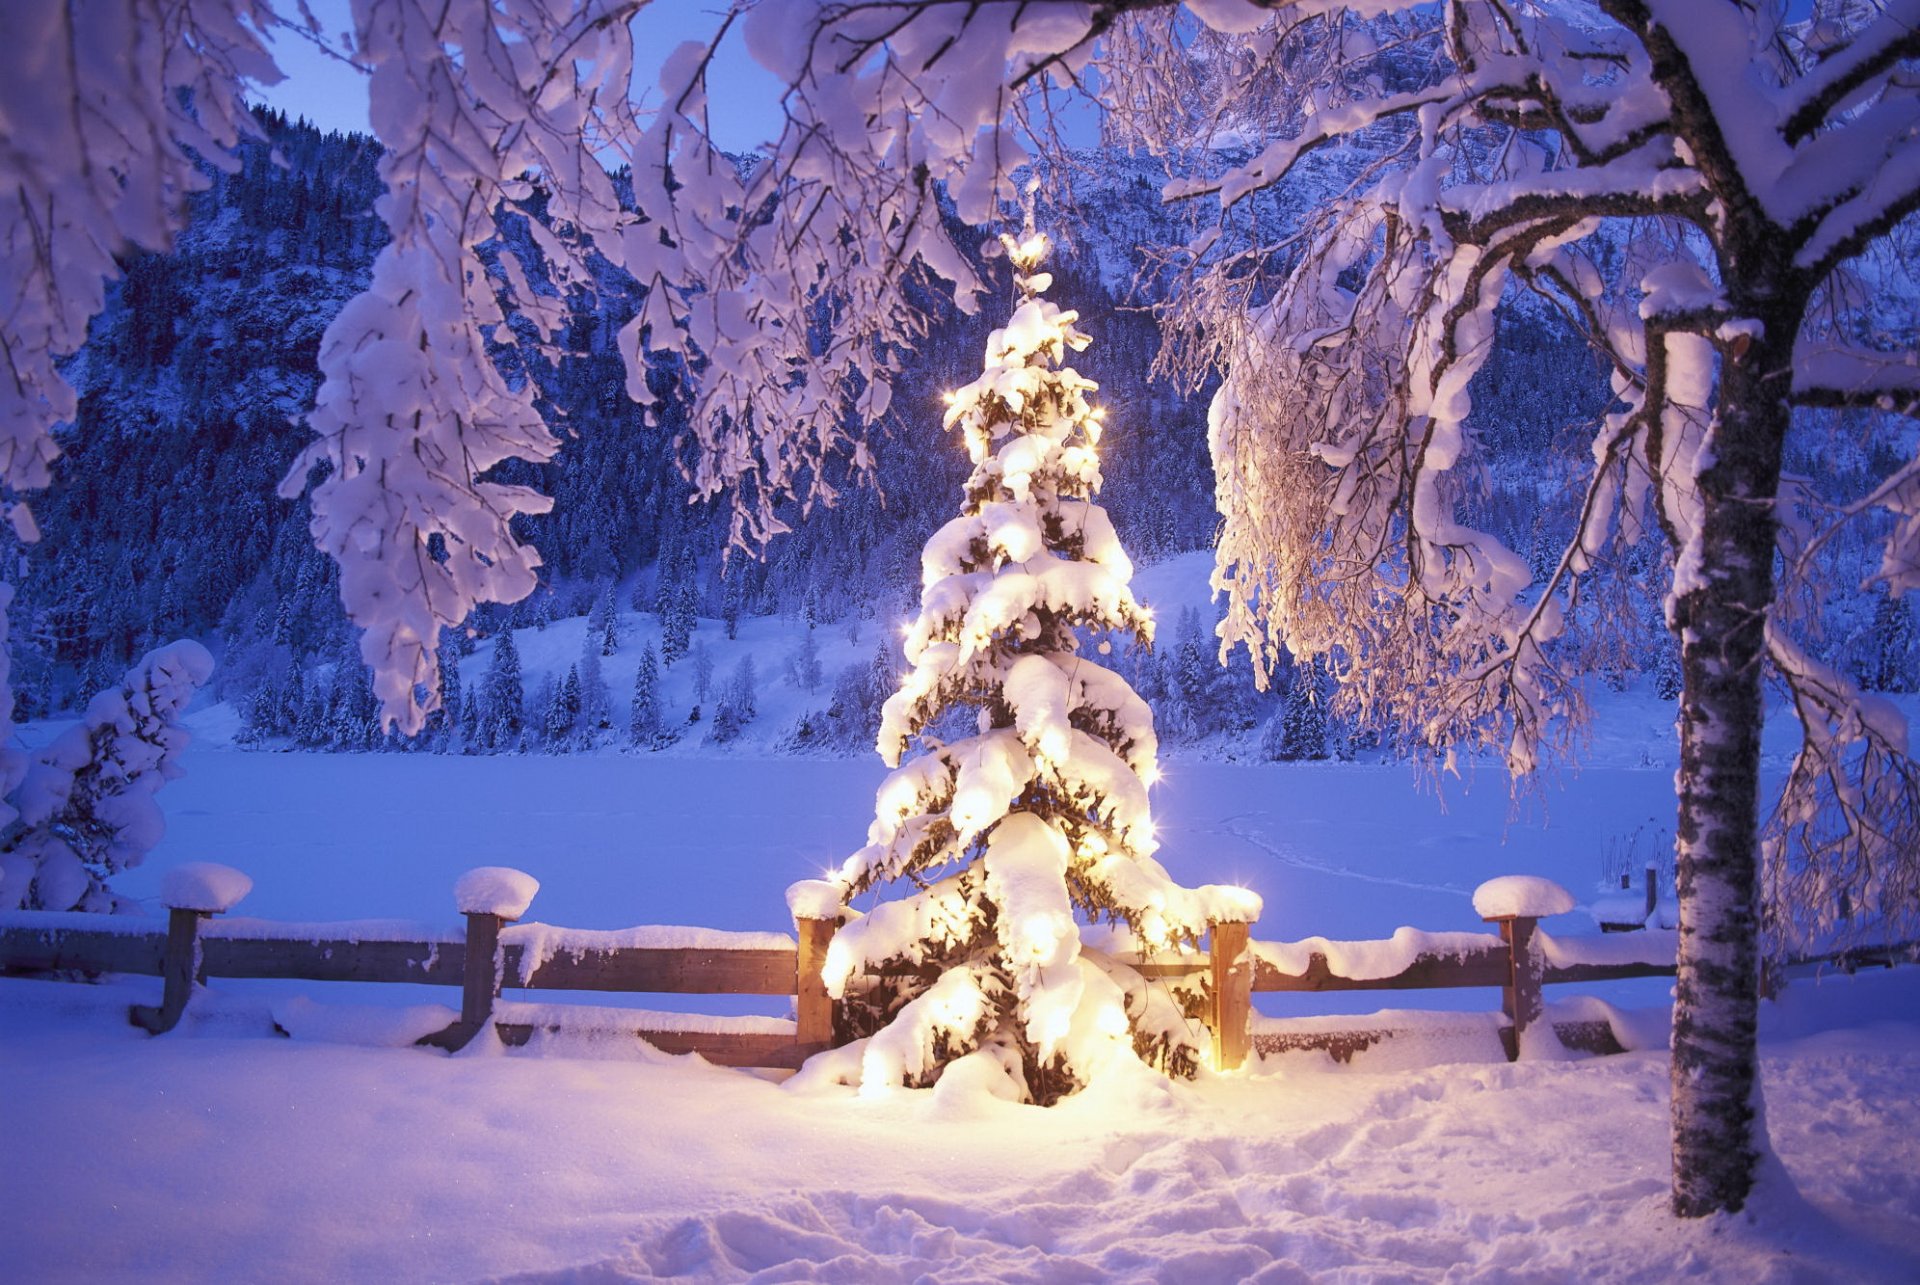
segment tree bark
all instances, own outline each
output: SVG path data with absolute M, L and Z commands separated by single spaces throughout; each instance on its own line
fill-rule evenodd
M 1768 336 L 1785 335 L 1723 359 L 1713 461 L 1698 478 L 1703 506 L 1698 582 L 1680 597 L 1676 621 L 1681 636 L 1684 685 L 1678 718 L 1681 756 L 1676 844 L 1676 883 L 1680 916 L 1672 1058 L 1673 1209 L 1685 1218 L 1741 1209 L 1750 1191 L 1756 1167 L 1758 963 L 1758 849 L 1760 746 L 1765 625 L 1773 592 L 1774 509 L 1787 416 L 1785 379 L 1768 380 L 1766 372 L 1789 370 L 1793 320 L 1764 315 Z

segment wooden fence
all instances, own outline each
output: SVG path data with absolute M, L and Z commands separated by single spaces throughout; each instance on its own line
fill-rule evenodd
M 434 984 L 461 987 L 460 1017 L 418 1043 L 458 1050 L 491 1022 L 504 1043 L 524 1044 L 536 1030 L 566 1028 L 552 1013 L 517 1021 L 513 1005 L 496 1008 L 502 990 L 795 996 L 795 1019 L 731 1019 L 599 1009 L 597 1018 L 668 1053 L 696 1052 L 720 1065 L 793 1068 L 834 1041 L 834 1007 L 822 980 L 822 967 L 837 924 L 832 920 L 797 919 L 796 938 L 682 928 L 600 933 L 528 925 L 516 930 L 504 915 L 468 911 L 464 935 L 369 933 L 364 925 L 281 925 L 258 921 L 216 921 L 215 911 L 174 905 L 165 927 L 125 918 L 31 912 L 0 914 L 0 972 L 129 973 L 163 978 L 161 1004 L 133 1007 L 129 1019 L 157 1035 L 178 1024 L 196 983 L 211 977 Z M 1257 1028 L 1252 993 L 1499 987 L 1503 996 L 1499 1033 L 1509 1058 L 1517 1057 L 1526 1031 L 1545 1016 L 1544 985 L 1675 975 L 1676 933 L 1655 931 L 1554 941 L 1539 933 L 1536 918 L 1507 916 L 1489 920 L 1499 933 L 1401 933 L 1389 941 L 1276 943 L 1251 942 L 1249 923 L 1212 924 L 1206 951 L 1123 958 L 1148 979 L 1199 979 L 1206 994 L 1215 1068 L 1234 1070 L 1251 1055 L 1319 1048 L 1338 1060 L 1411 1031 L 1384 1015 L 1318 1029 Z M 1598 1054 L 1623 1051 L 1607 1021 L 1554 1021 L 1561 1043 Z
M 94 915 L 21 912 L 0 915 L 0 972 L 71 971 L 157 975 L 164 980 L 160 1005 L 132 1007 L 130 1021 L 158 1035 L 179 1023 L 195 984 L 211 978 L 438 984 L 461 988 L 460 1017 L 417 1042 L 451 1050 L 463 1047 L 491 1020 L 504 1043 L 524 1044 L 538 1025 L 514 1021 L 511 1007 L 494 1020 L 501 990 L 795 996 L 795 1020 L 712 1018 L 691 1022 L 676 1014 L 621 1013 L 622 1029 L 668 1053 L 696 1052 L 722 1066 L 795 1067 L 832 1041 L 832 1008 L 820 973 L 834 923 L 799 920 L 796 941 L 772 946 L 769 934 L 663 929 L 608 933 L 542 929 L 525 941 L 513 941 L 506 916 L 468 911 L 464 936 L 371 934 L 356 924 L 281 925 L 259 921 L 216 922 L 214 911 L 171 906 L 166 926 Z
M 1517 1058 L 1524 1031 L 1544 1018 L 1544 985 L 1674 975 L 1675 933 L 1649 932 L 1631 938 L 1586 938 L 1554 943 L 1548 952 L 1533 917 L 1504 916 L 1493 919 L 1499 933 L 1415 934 L 1413 946 L 1394 952 L 1395 941 L 1328 943 L 1318 951 L 1291 944 L 1250 942 L 1248 924 L 1214 924 L 1204 964 L 1174 960 L 1142 962 L 1141 972 L 1163 976 L 1208 971 L 1215 1067 L 1232 1070 L 1249 1056 L 1316 1048 L 1343 1062 L 1370 1046 L 1410 1033 L 1410 1029 L 1356 1015 L 1353 1026 L 1336 1030 L 1254 1031 L 1251 997 L 1254 992 L 1319 992 L 1453 988 L 1500 988 L 1505 1022 L 1499 1033 L 1509 1059 Z M 1607 1021 L 1555 1021 L 1554 1030 L 1565 1046 L 1597 1053 L 1624 1052 Z M 1343 947 L 1352 952 L 1404 956 L 1398 968 L 1338 971 L 1330 963 L 1330 954 Z M 1299 971 L 1287 971 L 1274 957 L 1306 954 Z

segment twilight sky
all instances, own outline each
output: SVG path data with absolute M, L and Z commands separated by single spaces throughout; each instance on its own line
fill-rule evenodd
M 282 32 L 274 45 L 274 55 L 288 80 L 258 93 L 258 99 L 293 116 L 306 118 L 324 130 L 369 132 L 364 78 L 337 59 L 327 57 L 306 40 Z M 772 138 L 780 124 L 777 102 L 781 85 L 748 57 L 736 26 L 717 57 L 710 73 L 710 111 L 715 138 L 726 148 L 744 151 Z M 683 40 L 709 40 L 725 14 L 726 0 L 654 0 L 636 20 L 639 63 L 659 62 Z M 349 0 L 308 0 L 330 39 L 351 26 Z M 290 5 L 287 11 L 297 16 L 297 8 Z

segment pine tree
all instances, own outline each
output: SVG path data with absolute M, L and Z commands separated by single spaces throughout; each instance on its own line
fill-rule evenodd
M 600 597 L 593 617 L 589 623 L 589 633 L 597 640 L 599 655 L 606 657 L 614 655 L 618 649 L 619 633 L 619 615 L 613 584 L 609 581 Z
M 275 723 L 282 699 L 281 693 L 276 685 L 268 683 L 257 688 L 248 704 L 240 733 L 237 739 L 244 745 L 257 745 L 276 733 Z
M 276 727 L 279 734 L 297 738 L 299 724 L 305 705 L 305 668 L 301 657 L 295 656 L 290 664 L 287 679 L 281 691 L 281 706 L 276 715 Z
M 757 715 L 757 674 L 752 655 L 748 654 L 741 657 L 729 681 L 723 697 L 724 702 L 731 705 L 743 723 L 752 721 Z
M 1200 616 L 1196 609 L 1189 607 L 1180 614 L 1178 639 L 1168 658 L 1166 685 L 1179 730 L 1186 737 L 1196 739 L 1220 730 L 1221 723 L 1218 698 L 1221 675 L 1220 668 L 1202 638 Z
M 1321 760 L 1328 758 L 1326 708 L 1326 698 L 1320 682 L 1319 664 L 1298 667 L 1281 719 L 1281 733 L 1278 757 L 1286 761 Z
M 684 608 L 688 600 L 677 579 L 680 569 L 677 558 L 672 566 L 663 563 L 661 590 L 657 598 L 662 632 L 661 657 L 663 665 L 669 668 L 689 652 L 694 626 L 694 616 Z
M 318 674 L 307 687 L 294 734 L 296 742 L 304 748 L 324 748 L 327 740 L 328 701 L 329 691 Z
M 464 727 L 464 703 L 458 664 L 459 648 L 449 639 L 441 642 L 439 652 L 441 698 L 439 748 L 445 748 L 451 745 L 455 737 Z
M 554 749 L 565 750 L 573 747 L 580 722 L 582 704 L 580 679 L 577 666 L 571 666 L 563 682 L 553 685 L 553 690 L 546 703 L 544 738 L 547 744 Z
M 478 718 L 480 702 L 473 687 L 469 684 L 464 691 L 461 702 L 461 714 L 460 727 L 462 752 L 472 754 L 482 748 L 482 735 Z
M 482 709 L 480 715 L 480 741 L 483 748 L 491 752 L 510 751 L 517 748 L 525 726 L 525 698 L 520 661 L 511 630 L 502 630 L 497 636 L 493 655 L 482 692 Z
M 1891 692 L 1912 692 L 1915 688 L 1914 664 L 1915 620 L 1904 594 L 1882 593 L 1876 599 L 1871 631 L 1872 647 L 1869 659 L 1869 681 L 1866 685 L 1875 690 Z
M 724 579 L 723 587 L 722 614 L 725 636 L 730 641 L 736 639 L 743 606 L 746 576 L 736 565 Z
M 1678 699 L 1682 690 L 1683 679 L 1679 644 L 1668 634 L 1663 634 L 1657 641 L 1658 650 L 1656 656 L 1655 679 L 1656 694 L 1662 699 L 1670 701 Z
M 727 744 L 737 739 L 742 730 L 745 720 L 730 699 L 722 698 L 715 712 L 708 738 L 710 742 L 717 744 Z
M 382 740 L 379 724 L 379 709 L 372 685 L 372 676 L 365 666 L 356 662 L 342 664 L 337 671 L 341 689 L 339 730 L 341 746 L 353 751 L 364 751 L 378 748 Z
M 685 558 L 676 589 L 671 613 L 676 631 L 681 638 L 691 640 L 698 627 L 699 602 L 698 567 L 690 551 Z
M 595 742 L 601 732 L 613 728 L 612 698 L 605 679 L 601 662 L 601 650 L 590 637 L 578 666 L 579 684 L 579 713 L 578 724 L 581 740 L 588 745 Z
M 660 702 L 658 665 L 653 647 L 650 643 L 644 647 L 637 667 L 629 724 L 629 742 L 638 747 L 659 748 L 662 743 L 663 731 Z
M 1131 1015 L 1119 965 L 1099 966 L 1081 953 L 1080 924 L 1100 917 L 1123 923 L 1149 947 L 1196 940 L 1212 919 L 1248 919 L 1258 901 L 1240 889 L 1182 889 L 1157 864 L 1146 786 L 1158 775 L 1152 713 L 1120 676 L 1077 654 L 1076 626 L 1151 638 L 1151 619 L 1127 588 L 1133 568 L 1098 504 L 1100 415 L 1084 399 L 1093 384 L 1059 363 L 1088 342 L 1075 318 L 1039 296 L 1049 279 L 1036 270 L 1046 242 L 1037 236 L 1020 245 L 1007 238 L 1021 296 L 1009 324 L 990 335 L 982 376 L 949 398 L 946 426 L 961 428 L 973 464 L 960 515 L 934 535 L 923 552 L 922 603 L 905 643 L 911 672 L 885 706 L 878 748 L 893 771 L 880 788 L 868 843 L 825 882 L 799 885 L 790 898 L 800 905 L 846 904 L 870 888 L 899 894 L 839 930 L 826 977 L 854 1034 L 869 1035 L 860 1061 L 862 1086 L 930 1083 L 952 1060 L 969 1057 L 988 1075 L 1005 1074 L 1009 1093 L 1045 1103 L 1072 1091 L 1110 1061 L 1136 1052 L 1176 1072 L 1191 1073 L 1200 1057 L 1188 1024 L 1165 989 L 1138 985 Z M 974 707 L 979 734 L 946 744 L 920 733 L 955 707 Z M 924 753 L 903 765 L 902 754 L 917 736 Z

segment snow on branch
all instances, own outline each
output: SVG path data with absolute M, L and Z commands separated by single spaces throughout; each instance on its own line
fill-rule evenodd
M 258 0 L 70 0 L 10 7 L 0 62 L 0 201 L 0 453 L 0 511 L 20 541 L 33 543 L 39 534 L 23 494 L 48 486 L 59 450 L 53 431 L 76 416 L 78 399 L 60 364 L 79 349 L 112 281 L 121 275 L 117 257 L 136 249 L 164 251 L 186 218 L 185 198 L 208 182 L 200 165 L 232 168 L 231 147 L 255 129 L 241 90 L 281 79 L 260 37 L 276 18 Z M 0 583 L 0 727 L 11 726 L 12 705 L 5 610 L 12 600 L 12 586 Z M 0 797 L 14 791 L 27 765 L 17 748 L 0 747 Z M 12 807 L 0 801 L 0 823 L 13 819 Z
M 1789 141 L 1797 143 L 1821 127 L 1842 104 L 1869 96 L 1877 82 L 1890 75 L 1900 62 L 1920 57 L 1920 0 L 1887 0 L 1869 26 L 1833 49 L 1819 51 L 1822 55 L 1799 81 L 1782 94 L 1783 129 Z
M 326 471 L 311 493 L 315 543 L 340 564 L 342 603 L 362 632 L 361 655 L 373 667 L 383 723 L 412 734 L 439 705 L 437 646 L 441 629 L 460 623 L 481 602 L 513 602 L 533 590 L 539 557 L 512 529 L 515 516 L 547 510 L 547 497 L 485 476 L 505 460 L 548 460 L 558 447 L 534 406 L 535 390 L 523 377 L 510 380 L 492 360 L 511 306 L 551 340 L 563 317 L 558 297 L 567 282 L 586 280 L 585 244 L 617 247 L 628 219 L 598 153 L 632 138 L 630 4 L 613 0 L 449 6 L 424 0 L 385 0 L 356 8 L 357 57 L 371 72 L 371 114 L 387 190 L 377 209 L 394 237 L 375 262 L 373 283 L 327 327 L 319 358 L 323 379 L 309 423 L 317 439 L 290 469 L 281 493 L 299 494 L 317 466 Z M 541 262 L 520 263 L 511 249 L 483 259 L 481 248 L 497 236 L 496 214 L 523 208 L 537 193 L 548 202 L 543 216 L 524 220 Z
M 1780 628 L 1768 626 L 1768 654 L 1800 721 L 1802 738 L 1766 833 L 1763 848 L 1769 932 L 1775 957 L 1911 937 L 1920 924 L 1920 773 L 1909 753 L 1907 721 L 1888 700 L 1864 692 L 1835 669 L 1813 658 Z
M 0 357 L 0 479 L 14 492 L 45 487 L 57 449 L 51 431 L 76 413 L 75 393 L 56 366 L 84 342 L 88 320 L 103 307 L 106 284 L 120 275 L 115 256 L 131 249 L 165 250 L 185 218 L 184 198 L 207 184 L 198 164 L 231 166 L 230 148 L 254 127 L 240 95 L 245 83 L 270 84 L 281 79 L 259 36 L 271 20 L 266 6 L 248 2 L 194 3 L 189 0 L 76 0 L 72 3 L 31 5 L 12 12 L 0 68 L 0 164 L 8 212 L 0 222 Z M 14 525 L 30 539 L 31 522 L 20 515 Z

